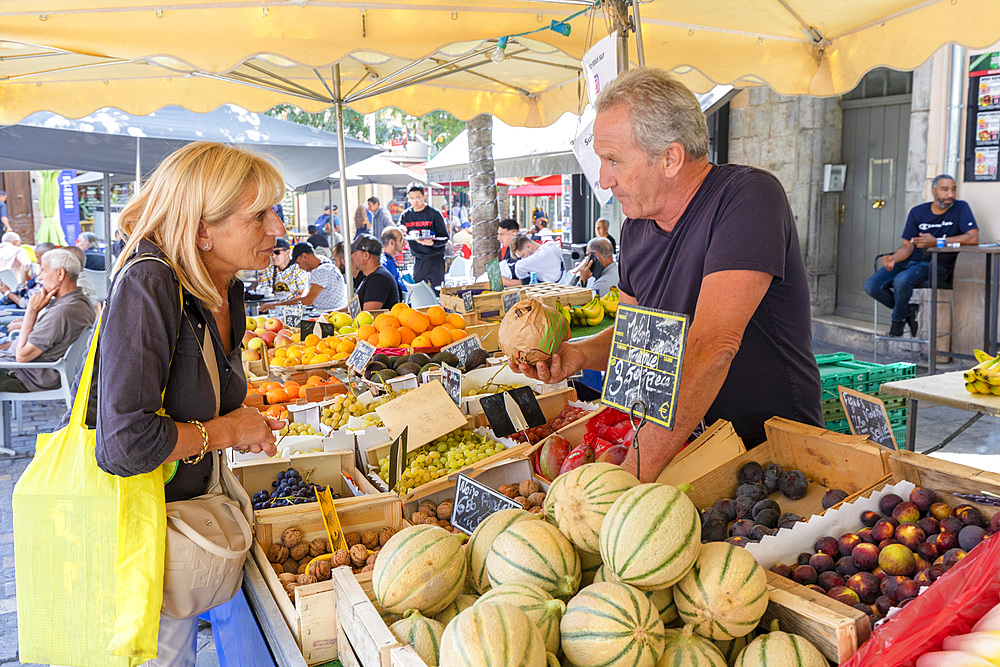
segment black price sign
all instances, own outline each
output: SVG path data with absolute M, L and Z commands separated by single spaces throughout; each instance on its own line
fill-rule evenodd
M 840 386 L 838 389 L 841 402 L 846 414 L 852 435 L 865 435 L 874 443 L 895 451 L 898 449 L 887 412 L 884 404 L 879 398 Z
M 608 364 L 601 400 L 606 404 L 628 413 L 637 402 L 645 404 L 646 419 L 672 430 L 675 416 L 675 402 L 679 384 L 689 319 L 686 315 L 642 307 L 620 304 L 617 313 Z
M 405 460 L 407 449 L 407 443 L 408 427 L 404 427 L 400 434 L 392 443 L 390 447 L 390 464 L 387 483 L 390 490 L 395 488 L 405 467 Z
M 461 372 L 459 369 L 452 367 L 447 364 L 441 364 L 442 376 L 441 381 L 447 392 L 452 399 L 457 405 L 461 406 Z
M 356 294 L 354 294 L 349 302 L 348 306 L 348 310 L 351 317 L 353 319 L 357 318 L 361 311 L 361 305 L 359 301 L 359 296 Z
M 512 291 L 503 293 L 501 297 L 502 299 L 504 313 L 508 311 L 521 301 L 521 291 L 519 290 Z
M 503 284 L 498 260 L 494 259 L 486 262 L 486 271 L 489 281 L 491 291 L 503 291 Z
M 471 535 L 481 522 L 490 515 L 498 511 L 506 509 L 522 509 L 521 504 L 490 488 L 458 472 L 450 524 L 467 534 Z
M 347 360 L 347 364 L 359 371 L 365 368 L 375 353 L 376 349 L 374 346 L 366 341 L 359 341 L 350 356 Z
M 337 327 L 332 323 L 324 322 L 308 319 L 300 320 L 299 326 L 302 338 L 311 333 L 324 338 L 337 335 Z
M 534 393 L 530 387 L 519 387 L 506 392 L 480 397 L 480 405 L 495 435 L 499 437 L 506 437 L 525 430 L 543 425 L 547 422 Z
M 470 290 L 462 293 L 463 307 L 465 312 L 468 313 L 474 311 L 474 293 Z
M 470 335 L 456 342 L 441 348 L 442 353 L 446 351 L 455 355 L 459 361 L 459 365 L 464 366 L 466 365 L 468 357 L 474 350 L 483 349 L 477 335 Z

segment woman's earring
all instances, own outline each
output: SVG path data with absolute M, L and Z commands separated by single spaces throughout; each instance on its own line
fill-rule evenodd
M 211 250 L 211 245 L 207 244 L 205 244 L 201 247 L 204 251 L 208 251 Z

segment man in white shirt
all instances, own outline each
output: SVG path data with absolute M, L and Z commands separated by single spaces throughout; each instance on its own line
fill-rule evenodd
M 581 284 L 593 290 L 600 296 L 605 296 L 612 287 L 618 287 L 619 278 L 618 263 L 614 260 L 613 247 L 608 237 L 594 237 L 588 244 L 586 249 L 587 255 L 573 271 L 579 274 Z M 595 267 L 598 263 L 601 267 L 599 277 L 595 277 Z
M 316 255 L 312 246 L 305 242 L 296 244 L 292 250 L 291 261 L 308 274 L 308 288 L 305 294 L 280 302 L 260 305 L 261 313 L 279 306 L 299 304 L 312 305 L 315 309 L 323 311 L 339 310 L 347 306 L 347 295 L 346 284 L 343 276 L 330 259 Z
M 15 232 L 6 232 L 0 239 L 0 270 L 9 270 L 13 272 L 19 285 L 25 282 L 29 277 L 31 261 L 27 252 L 22 246 L 20 235 Z
M 517 234 L 511 244 L 511 250 L 519 259 L 513 268 L 515 277 L 520 279 L 529 278 L 533 272 L 537 275 L 538 282 L 558 282 L 563 274 L 563 262 L 562 249 L 558 243 L 549 243 L 541 244 L 522 234 Z

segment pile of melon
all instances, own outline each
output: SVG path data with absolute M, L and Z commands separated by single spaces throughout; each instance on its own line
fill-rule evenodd
M 702 543 L 698 510 L 681 489 L 661 484 L 642 484 L 623 468 L 607 463 L 592 463 L 563 474 L 552 482 L 541 514 L 514 509 L 495 512 L 480 524 L 464 547 L 456 536 L 436 526 L 421 525 L 405 528 L 392 537 L 376 559 L 372 580 L 375 598 L 398 641 L 411 644 L 427 665 L 517 667 L 543 667 L 547 665 L 655 667 L 669 665 L 713 666 L 781 664 L 789 648 L 820 653 L 800 637 L 776 632 L 774 641 L 749 642 L 768 605 L 766 573 L 746 550 L 724 543 Z

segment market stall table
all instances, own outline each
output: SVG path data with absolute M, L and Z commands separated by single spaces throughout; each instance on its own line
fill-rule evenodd
M 919 401 L 925 401 L 974 413 L 971 418 L 940 443 L 921 453 L 926 454 L 941 449 L 970 427 L 984 415 L 1000 416 L 1000 396 L 969 393 L 966 389 L 962 370 L 936 375 L 931 375 L 884 383 L 879 391 L 888 394 L 907 398 L 908 416 L 906 435 L 906 449 L 914 451 Z
M 270 304 L 277 303 L 282 300 L 276 297 L 271 297 L 258 300 L 245 300 L 245 308 L 248 316 L 255 316 L 259 314 L 259 309 L 262 304 Z

